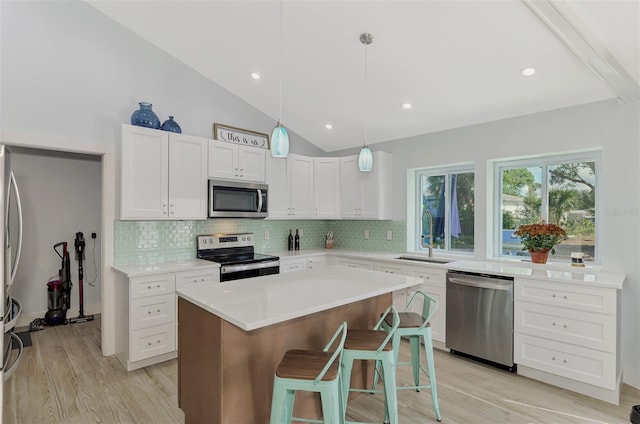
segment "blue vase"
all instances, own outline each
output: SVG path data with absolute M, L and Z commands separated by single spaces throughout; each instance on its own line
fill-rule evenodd
M 152 110 L 152 104 L 145 102 L 139 102 L 140 109 L 135 111 L 131 116 L 131 124 L 144 127 L 156 129 L 160 129 L 160 122 L 158 117 Z
M 165 131 L 177 133 L 181 133 L 181 128 L 177 122 L 173 120 L 174 116 L 169 116 L 169 119 L 165 121 L 164 122 L 160 128 L 160 129 Z

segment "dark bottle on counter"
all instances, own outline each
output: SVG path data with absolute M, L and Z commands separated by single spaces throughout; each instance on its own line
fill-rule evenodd
M 295 239 L 295 250 L 300 250 L 300 238 L 299 233 L 297 228 L 294 241 Z
M 294 249 L 294 239 L 292 234 L 292 230 L 290 228 L 290 232 L 288 238 L 288 250 L 290 251 Z

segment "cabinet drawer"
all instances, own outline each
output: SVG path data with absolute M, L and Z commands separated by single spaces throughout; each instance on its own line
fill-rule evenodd
M 311 270 L 312 269 L 317 269 L 326 266 L 326 258 L 324 257 L 315 257 L 311 258 L 308 258 L 307 263 L 307 269 Z
M 307 269 L 307 260 L 305 257 L 304 259 L 288 260 L 280 260 L 280 273 L 303 271 Z
M 365 260 L 354 259 L 350 258 L 335 258 L 334 260 L 336 265 L 341 266 L 345 266 L 353 268 L 366 269 L 373 270 L 374 268 L 373 262 Z
M 388 264 L 381 264 L 377 263 L 373 266 L 376 271 L 394 274 L 403 275 L 407 275 L 407 273 L 403 267 L 390 265 Z
M 172 323 L 146 328 L 139 330 L 132 331 L 130 337 L 130 361 L 134 362 L 152 357 L 158 355 L 176 350 L 176 326 L 173 321 Z
M 167 294 L 165 295 L 153 296 L 135 299 L 131 299 L 130 312 L 130 329 L 135 330 L 167 323 L 175 322 L 176 311 L 175 308 L 175 294 Z
M 591 313 L 527 302 L 515 301 L 514 306 L 514 331 L 576 345 L 614 353 L 616 348 L 616 323 L 615 316 Z
M 175 294 L 175 278 L 174 274 L 162 274 L 160 275 L 156 275 L 131 278 L 130 281 L 130 297 L 133 299 L 148 296 L 152 296 L 164 294 Z
M 617 291 L 613 289 L 586 287 L 568 284 L 552 283 L 548 283 L 534 280 L 516 279 L 514 285 L 514 299 L 558 306 L 560 307 L 612 315 L 616 315 L 616 301 Z
M 616 389 L 616 369 L 615 354 L 597 351 L 517 333 L 514 336 L 514 362 L 532 368 L 560 376 L 612 390 Z
M 181 272 L 176 274 L 176 289 L 180 289 L 195 285 L 217 283 L 219 282 L 219 269 L 209 269 L 206 271 L 195 271 Z
M 424 284 L 445 289 L 446 285 L 446 271 L 442 271 L 434 270 L 426 268 L 424 269 L 412 268 L 408 275 L 415 277 L 418 277 L 423 279 Z

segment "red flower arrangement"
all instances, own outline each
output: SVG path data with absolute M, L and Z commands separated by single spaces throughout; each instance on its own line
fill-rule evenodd
M 521 224 L 513 234 L 520 237 L 523 246 L 522 250 L 537 251 L 551 251 L 552 255 L 556 253 L 554 247 L 566 238 L 566 231 L 558 225 L 543 222 L 536 224 L 522 225 Z

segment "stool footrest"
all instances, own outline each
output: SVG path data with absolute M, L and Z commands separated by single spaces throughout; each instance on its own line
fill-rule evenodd
M 413 390 L 418 389 L 430 389 L 431 387 L 431 385 L 421 385 L 417 386 L 413 385 L 415 386 L 396 386 L 396 389 L 399 390 L 405 390 L 409 389 Z
M 325 422 L 326 421 L 314 419 L 301 418 L 295 417 L 292 416 L 291 420 L 293 421 L 297 421 L 313 423 L 324 424 Z
M 367 393 L 371 394 L 375 394 L 384 393 L 384 390 L 380 390 L 376 389 L 377 390 L 367 389 L 359 389 L 349 388 L 349 392 Z

